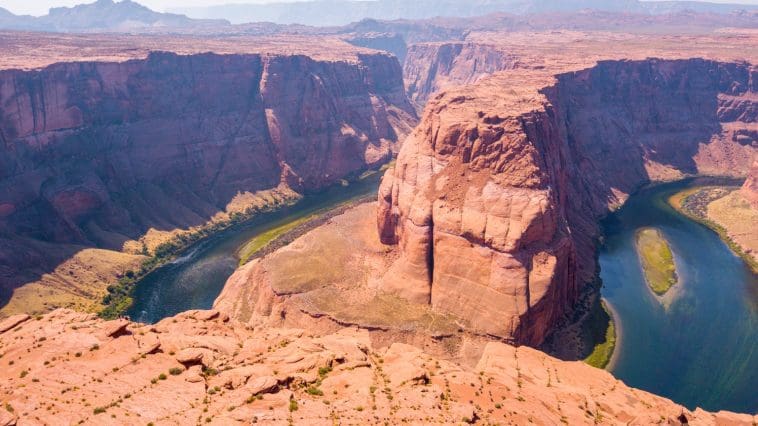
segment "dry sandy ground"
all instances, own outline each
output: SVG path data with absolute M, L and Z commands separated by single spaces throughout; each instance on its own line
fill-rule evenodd
M 707 208 L 707 214 L 709 218 L 726 229 L 731 239 L 736 243 L 742 247 L 745 252 L 753 257 L 758 263 L 758 229 L 755 228 L 758 224 L 758 209 L 753 208 L 750 204 L 742 195 L 740 191 L 733 191 L 724 197 L 710 203 Z

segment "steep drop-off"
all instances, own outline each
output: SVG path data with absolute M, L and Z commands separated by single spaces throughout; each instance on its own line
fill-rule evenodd
M 415 122 L 415 114 L 404 94 L 401 70 L 396 59 L 386 54 L 357 54 L 332 60 L 316 60 L 306 56 L 281 54 L 240 54 L 236 55 L 153 53 L 146 58 L 117 62 L 83 62 L 54 64 L 36 71 L 7 70 L 0 71 L 0 282 L 4 301 L 15 286 L 34 280 L 83 246 L 121 250 L 126 241 L 137 239 L 152 229 L 163 231 L 203 224 L 232 204 L 245 208 L 245 196 L 281 187 L 297 191 L 315 190 L 389 159 L 401 138 Z M 42 242 L 76 247 L 58 256 Z
M 518 59 L 514 56 L 501 51 L 494 45 L 461 42 L 459 43 L 443 43 L 415 44 L 410 46 L 407 53 L 407 59 L 404 63 L 404 74 L 409 98 L 422 108 L 428 100 L 430 96 L 448 84 L 471 84 L 495 72 L 518 67 Z
M 379 232 L 383 243 L 399 245 L 401 255 L 382 280 L 384 290 L 415 302 L 430 304 L 435 311 L 455 315 L 468 323 L 471 330 L 534 345 L 542 342 L 551 329 L 571 311 L 583 286 L 594 278 L 596 268 L 594 239 L 597 235 L 596 220 L 645 182 L 691 174 L 745 174 L 757 147 L 753 130 L 758 116 L 756 97 L 758 71 L 749 63 L 725 63 L 703 60 L 648 60 L 638 61 L 604 61 L 589 69 L 552 76 L 547 72 L 502 73 L 474 85 L 440 94 L 429 103 L 419 128 L 405 141 L 395 166 L 385 176 L 379 196 Z

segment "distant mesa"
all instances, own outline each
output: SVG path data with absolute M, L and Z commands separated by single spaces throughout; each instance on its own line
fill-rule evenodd
M 685 2 L 670 1 L 646 2 L 635 0 L 452 0 L 418 0 L 414 1 L 398 0 L 359 1 L 353 0 L 324 0 L 289 2 L 284 1 L 262 4 L 233 2 L 227 4 L 205 7 L 184 7 L 171 10 L 195 18 L 228 19 L 234 23 L 259 22 L 271 22 L 279 24 L 298 24 L 318 26 L 342 25 L 368 18 L 385 20 L 408 19 L 428 19 L 438 17 L 452 17 L 465 18 L 493 13 L 504 12 L 516 15 L 524 15 L 548 13 L 570 13 L 590 9 L 598 11 L 652 15 L 679 13 L 686 12 L 728 14 L 738 11 L 758 11 L 758 6 L 738 4 L 721 4 L 691 1 Z
M 231 25 L 227 20 L 200 20 L 192 19 L 182 15 L 170 13 L 159 13 L 130 0 L 125 0 L 118 2 L 111 0 L 98 0 L 94 3 L 82 4 L 72 7 L 63 7 L 51 8 L 48 15 L 39 17 L 27 16 L 18 16 L 5 9 L 0 9 L 0 29 L 9 30 L 21 30 L 55 32 L 128 32 L 152 29 L 183 28 L 197 28 L 205 26 L 221 27 Z

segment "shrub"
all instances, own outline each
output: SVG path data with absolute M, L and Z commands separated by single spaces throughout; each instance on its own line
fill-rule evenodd
M 332 370 L 331 366 L 329 366 L 319 367 L 318 372 L 319 376 L 323 378 L 324 377 L 332 371 Z
M 169 373 L 174 376 L 182 374 L 183 370 L 183 369 L 178 367 L 174 367 L 169 370 Z
M 166 380 L 167 378 L 166 374 L 162 373 L 158 376 L 159 381 L 160 380 Z
M 296 400 L 292 399 L 291 398 L 289 405 L 289 411 L 292 412 L 297 411 L 298 409 L 298 404 Z
M 101 414 L 106 412 L 106 407 L 96 407 L 93 411 L 93 413 L 97 415 L 97 414 Z
M 307 393 L 311 395 L 318 396 L 323 396 L 323 391 L 322 391 L 318 388 L 314 386 L 309 386 L 306 390 Z

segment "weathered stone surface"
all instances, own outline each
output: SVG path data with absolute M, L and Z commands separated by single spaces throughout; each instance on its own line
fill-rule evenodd
M 264 376 L 254 379 L 250 380 L 247 384 L 246 388 L 251 394 L 256 395 L 267 393 L 270 393 L 276 390 L 278 386 L 278 381 L 275 377 L 269 376 Z
M 204 356 L 204 350 L 197 348 L 186 348 L 179 351 L 176 355 L 176 360 L 180 363 L 185 365 L 198 364 L 202 363 Z
M 30 316 L 26 314 L 19 314 L 10 317 L 0 322 L 0 333 L 3 333 L 14 328 L 20 324 L 30 319 Z
M 117 320 L 111 322 L 107 324 L 107 326 L 104 331 L 104 335 L 108 337 L 118 337 L 122 335 L 128 333 L 127 328 L 130 324 L 129 321 L 123 320 Z
M 469 367 L 444 360 L 412 346 L 397 344 L 384 347 L 374 346 L 367 330 L 345 329 L 318 338 L 307 331 L 273 328 L 252 330 L 248 325 L 235 321 L 202 323 L 183 313 L 162 324 L 168 331 L 159 334 L 167 349 L 197 338 L 218 342 L 205 378 L 197 365 L 176 374 L 176 358 L 167 350 L 143 356 L 136 338 L 102 339 L 103 321 L 60 309 L 19 329 L 0 334 L 3 367 L 0 371 L 0 424 L 59 424 L 62 418 L 66 423 L 135 425 L 195 423 L 196 419 L 216 426 L 257 423 L 317 425 L 334 422 L 342 424 L 457 424 L 466 418 L 484 423 L 539 424 L 654 424 L 661 419 L 675 419 L 684 413 L 691 425 L 751 425 L 757 420 L 754 416 L 722 412 L 714 414 L 698 409 L 693 412 L 666 399 L 627 387 L 608 373 L 580 363 L 559 361 L 530 348 L 517 348 L 500 343 L 489 343 Z M 132 323 L 133 335 L 155 340 L 157 329 Z M 313 359 L 317 362 L 296 363 L 302 371 L 287 373 L 294 358 Z M 297 411 L 290 411 L 291 400 L 297 402 Z M 246 383 L 233 381 L 242 378 L 252 374 Z M 239 351 L 225 352 L 224 347 L 235 347 Z M 98 350 L 90 350 L 93 342 L 99 342 Z M 326 368 L 329 359 L 334 359 L 332 369 Z

